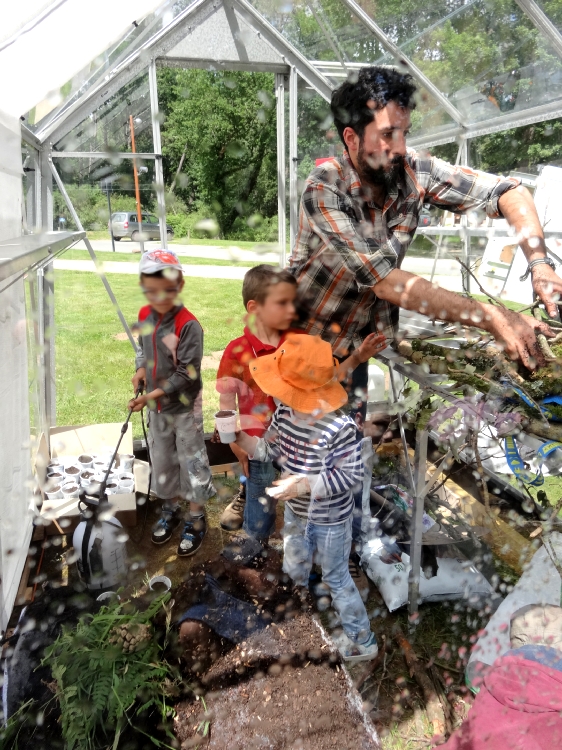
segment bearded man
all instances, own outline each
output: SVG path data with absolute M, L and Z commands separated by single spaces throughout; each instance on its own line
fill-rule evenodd
M 300 206 L 299 229 L 289 263 L 298 283 L 299 327 L 330 342 L 339 360 L 353 352 L 370 333 L 384 333 L 389 340 L 395 338 L 399 307 L 422 312 L 433 319 L 474 325 L 489 332 L 505 349 L 507 355 L 532 369 L 543 362 L 536 340 L 537 331 L 553 335 L 547 324 L 494 305 L 482 303 L 443 289 L 400 267 L 417 229 L 419 216 L 424 204 L 460 213 L 483 208 L 490 218 L 504 218 L 513 227 L 529 264 L 533 287 L 551 317 L 556 317 L 562 284 L 546 254 L 544 237 L 531 195 L 516 179 L 500 177 L 449 164 L 429 155 L 421 155 L 405 146 L 415 102 L 416 87 L 411 76 L 389 67 L 362 67 L 356 79 L 346 81 L 333 93 L 331 105 L 335 126 L 344 145 L 343 156 L 323 162 L 307 179 Z M 367 393 L 367 362 L 356 367 L 349 393 Z M 352 411 L 360 430 L 366 413 L 366 396 L 361 396 Z

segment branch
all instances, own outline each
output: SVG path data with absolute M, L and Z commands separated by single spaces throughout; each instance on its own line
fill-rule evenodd
M 507 309 L 506 305 L 498 298 L 490 294 L 487 290 L 483 288 L 479 281 L 470 268 L 462 261 L 458 258 L 456 258 L 457 261 L 464 269 L 474 280 L 481 291 L 489 300 L 490 302 L 494 302 L 498 305 L 505 309 Z

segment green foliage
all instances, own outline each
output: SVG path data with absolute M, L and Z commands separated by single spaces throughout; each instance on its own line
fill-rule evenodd
M 176 683 L 171 667 L 161 659 L 161 648 L 154 637 L 141 651 L 126 652 L 112 642 L 120 628 L 146 625 L 167 602 L 169 593 L 157 598 L 146 612 L 125 613 L 125 606 L 118 602 L 101 608 L 97 615 L 83 615 L 75 629 L 65 628 L 55 643 L 47 649 L 42 663 L 49 666 L 56 682 L 56 695 L 60 704 L 62 733 L 68 750 L 94 750 L 118 745 L 120 736 L 126 725 L 135 726 L 135 718 L 149 710 L 158 714 L 157 723 L 163 725 L 173 716 L 173 710 L 166 700 Z M 149 737 L 156 746 L 164 746 L 156 737 Z
M 160 105 L 166 116 L 162 129 L 164 164 L 167 181 L 170 185 L 184 154 L 182 172 L 178 175 L 176 191 L 191 210 L 198 206 L 211 206 L 211 214 L 207 217 L 217 220 L 221 236 L 229 236 L 237 217 L 250 217 L 257 213 L 267 217 L 275 212 L 277 200 L 276 189 L 276 149 L 275 100 L 273 90 L 273 75 L 260 73 L 210 72 L 206 71 L 166 69 L 158 72 Z

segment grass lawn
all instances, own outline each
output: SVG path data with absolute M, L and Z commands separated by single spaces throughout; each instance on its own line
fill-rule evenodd
M 243 267 L 253 267 L 261 264 L 260 262 L 229 260 L 217 260 L 210 258 L 187 257 L 182 255 L 180 259 L 183 265 L 202 265 L 231 266 L 235 265 Z M 96 251 L 96 255 L 101 261 L 108 262 L 119 262 L 132 263 L 138 265 L 140 258 L 140 253 L 130 254 L 119 252 L 104 252 Z M 91 260 L 91 256 L 87 250 L 73 249 L 68 249 L 60 258 L 67 260 Z M 271 265 L 276 265 L 272 262 Z
M 130 381 L 134 371 L 134 355 L 129 341 L 114 338 L 123 331 L 118 318 L 99 278 L 94 274 L 60 270 L 55 272 L 57 420 L 58 425 L 69 425 L 124 421 L 127 413 L 126 404 L 132 395 Z M 241 298 L 242 281 L 186 278 L 186 285 L 182 296 L 185 304 L 197 316 L 205 331 L 205 354 L 222 350 L 230 340 L 241 334 L 244 311 Z M 133 276 L 113 274 L 109 280 L 127 320 L 133 323 L 137 320 L 138 309 L 146 303 Z M 218 407 L 218 397 L 214 388 L 216 369 L 203 370 L 205 430 L 211 430 L 212 416 Z M 141 437 L 140 415 L 133 415 L 134 437 Z

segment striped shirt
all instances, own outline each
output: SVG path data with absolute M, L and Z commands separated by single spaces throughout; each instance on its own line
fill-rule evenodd
M 351 515 L 354 503 L 353 494 L 361 488 L 364 469 L 361 453 L 361 443 L 357 441 L 355 423 L 340 411 L 331 412 L 312 424 L 297 418 L 292 409 L 281 404 L 275 412 L 269 429 L 263 438 L 259 438 L 253 459 L 260 461 L 275 459 L 282 467 L 283 473 L 303 476 L 308 479 L 311 489 L 310 497 L 300 497 L 287 502 L 296 515 L 307 517 L 315 524 L 328 525 L 340 523 Z
M 342 157 L 330 159 L 314 170 L 307 179 L 300 206 L 298 235 L 288 263 L 298 282 L 298 304 L 301 321 L 298 327 L 331 343 L 335 356 L 345 356 L 370 333 L 380 331 L 393 340 L 398 322 L 398 307 L 376 297 L 372 288 L 401 264 L 416 232 L 420 212 L 424 204 L 445 208 L 458 214 L 482 207 L 490 218 L 501 217 L 497 201 L 505 192 L 520 184 L 515 178 L 504 178 L 452 165 L 431 156 L 423 157 L 410 149 L 405 158 L 405 171 L 387 196 L 383 209 L 379 208 L 367 198 L 347 152 Z

